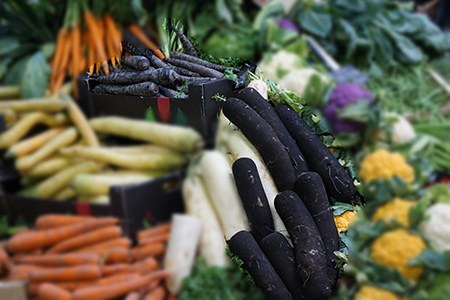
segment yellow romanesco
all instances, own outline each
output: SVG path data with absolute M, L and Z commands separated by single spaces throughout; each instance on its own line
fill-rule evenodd
M 355 211 L 348 210 L 346 211 L 340 215 L 336 216 L 334 216 L 334 220 L 339 233 L 344 230 L 347 230 L 349 226 L 356 218 L 357 212 Z
M 393 293 L 385 289 L 373 286 L 367 285 L 363 285 L 356 294 L 354 298 L 354 300 L 399 300 L 402 299 Z
M 403 226 L 408 227 L 409 225 L 409 211 L 412 206 L 417 202 L 413 201 L 409 201 L 398 198 L 395 198 L 394 200 L 387 203 L 379 207 L 376 211 L 372 218 L 373 221 L 382 220 L 386 222 L 393 221 L 391 220 L 396 220 L 402 224 Z
M 420 254 L 426 247 L 425 243 L 421 238 L 410 233 L 404 229 L 398 229 L 396 230 L 385 233 L 374 241 L 371 247 L 371 257 L 379 264 L 386 267 L 394 268 L 401 272 L 407 279 L 417 280 L 420 276 L 422 272 L 422 268 L 418 267 L 412 267 L 407 264 L 413 258 Z
M 361 178 L 365 181 L 368 182 L 375 179 L 389 179 L 395 176 L 399 177 L 409 184 L 413 182 L 414 178 L 414 169 L 407 163 L 405 159 L 401 154 L 397 153 L 391 153 L 384 149 L 380 149 L 366 156 L 363 160 L 361 164 L 360 173 Z

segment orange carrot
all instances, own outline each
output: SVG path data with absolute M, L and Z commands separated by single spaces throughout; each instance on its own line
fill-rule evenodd
M 178 300 L 177 296 L 172 294 L 169 295 L 167 300 Z
M 98 243 L 82 248 L 76 250 L 76 252 L 88 252 L 98 250 L 102 250 L 109 249 L 113 247 L 120 247 L 129 248 L 131 244 L 131 240 L 128 238 L 115 238 L 117 239 L 113 239 Z
M 72 46 L 72 41 L 71 37 L 72 33 L 72 30 L 68 30 L 67 36 L 64 42 L 61 59 L 58 65 L 54 66 L 56 67 L 55 74 L 55 79 L 53 89 L 51 92 L 54 93 L 59 90 L 62 85 L 66 75 L 68 66 L 69 66 L 69 58 Z
M 71 60 L 72 65 L 71 72 L 73 89 L 72 89 L 74 92 L 75 98 L 79 98 L 78 97 L 77 79 L 79 74 L 80 56 L 81 41 L 80 24 L 73 25 L 71 38 L 72 48 L 72 62 Z
M 3 269 L 8 264 L 9 258 L 9 257 L 6 251 L 2 245 L 0 245 L 0 269 Z
M 86 253 L 75 253 L 73 254 L 53 255 L 31 256 L 23 256 L 16 259 L 15 262 L 21 264 L 28 264 L 41 266 L 48 267 L 63 267 L 80 265 L 89 264 L 97 264 L 100 258 L 98 254 Z
M 51 69 L 50 88 L 52 92 L 54 89 L 55 82 L 58 72 L 57 67 L 58 69 L 58 65 L 60 65 L 63 54 L 65 47 L 67 36 L 67 29 L 63 27 L 58 32 L 55 49 L 54 55 L 51 64 Z
M 100 255 L 104 257 L 105 261 L 106 264 L 127 263 L 131 262 L 130 261 L 131 256 L 130 251 L 128 248 L 118 247 L 113 247 L 113 248 L 105 250 L 100 250 Z
M 132 291 L 134 291 L 150 284 L 155 281 L 166 278 L 171 274 L 167 271 L 156 271 L 152 273 L 135 280 L 131 280 L 117 283 L 105 286 L 98 286 L 83 288 L 76 290 L 73 294 L 73 300 L 102 300 L 111 299 L 125 295 Z
M 91 35 L 91 41 L 95 47 L 95 49 L 98 55 L 98 59 L 102 62 L 106 60 L 107 58 L 106 53 L 104 47 L 102 36 L 102 29 L 98 26 L 98 22 L 92 12 L 88 10 L 86 10 L 84 14 L 84 19 L 88 27 L 88 29 Z M 105 74 L 109 74 L 109 69 L 107 64 L 103 64 L 103 70 Z
M 155 244 L 150 244 L 137 247 L 131 250 L 131 255 L 134 261 L 135 260 L 141 260 L 146 258 L 150 256 L 157 257 L 158 257 L 164 254 L 166 249 L 165 245 L 162 243 L 153 243 Z
M 132 266 L 133 270 L 138 273 L 144 275 L 152 272 L 158 269 L 159 268 L 159 264 L 154 257 L 149 257 L 143 261 L 134 263 Z
M 124 274 L 117 274 L 103 278 L 100 279 L 95 282 L 95 286 L 104 286 L 120 282 L 123 282 L 133 280 L 140 278 L 141 278 L 141 276 L 135 273 L 128 273 Z
M 30 281 L 34 282 L 55 281 L 85 280 L 97 279 L 101 277 L 101 268 L 97 265 L 81 265 L 83 266 L 78 266 L 55 268 L 46 268 L 38 270 L 33 270 L 29 273 L 29 277 Z
M 32 232 L 25 234 L 16 235 L 10 239 L 8 246 L 10 251 L 14 253 L 30 251 L 52 245 L 61 241 L 98 228 L 114 225 L 118 223 L 118 219 L 113 217 L 105 217 L 86 221 L 82 223 L 64 226 L 63 227 Z
M 73 215 L 55 214 L 46 214 L 37 218 L 35 225 L 37 229 L 47 229 L 64 226 L 73 224 L 82 223 L 88 220 L 93 220 L 94 218 L 90 216 L 77 216 Z
M 164 55 L 161 51 L 148 37 L 142 29 L 141 27 L 136 24 L 132 24 L 128 26 L 128 28 L 129 32 L 133 35 L 143 44 L 148 48 L 152 50 L 152 51 L 158 58 L 163 59 L 164 59 Z
M 155 243 L 165 243 L 169 240 L 170 236 L 170 233 L 163 233 L 156 235 L 152 236 L 139 240 L 139 244 L 141 245 L 145 245 Z
M 170 222 L 165 224 L 160 224 L 155 226 L 148 229 L 140 230 L 137 237 L 139 241 L 149 237 L 161 234 L 170 232 L 171 226 Z
M 122 229 L 118 226 L 108 226 L 73 237 L 60 242 L 55 245 L 46 252 L 49 254 L 55 254 L 67 252 L 67 251 L 84 247 L 91 245 L 97 242 L 101 242 L 102 241 L 120 237 L 122 234 Z
M 121 41 L 122 39 L 121 32 L 111 15 L 107 14 L 104 17 L 104 19 L 106 26 L 108 34 L 111 38 L 112 44 L 117 54 L 114 55 L 120 54 L 119 50 L 120 50 Z
M 130 292 L 125 298 L 125 300 L 140 300 L 141 298 L 141 294 L 137 292 Z
M 108 276 L 116 274 L 126 273 L 130 273 L 133 269 L 131 265 L 129 264 L 122 263 L 120 264 L 105 265 L 101 266 L 102 274 L 102 276 Z
M 50 283 L 44 283 L 39 286 L 38 291 L 38 299 L 41 300 L 71 300 L 71 293 L 68 291 L 62 288 Z
M 30 272 L 38 270 L 42 269 L 41 268 L 37 266 L 31 265 L 15 265 L 10 268 L 10 270 L 9 274 L 7 278 L 9 280 L 21 280 L 28 279 L 29 277 Z
M 166 291 L 164 287 L 160 285 L 150 291 L 144 296 L 143 300 L 164 300 L 166 295 Z

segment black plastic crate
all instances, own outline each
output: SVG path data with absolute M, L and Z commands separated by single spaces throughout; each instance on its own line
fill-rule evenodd
M 86 115 L 90 118 L 98 116 L 109 115 L 120 116 L 139 119 L 145 119 L 150 108 L 157 122 L 189 126 L 197 130 L 205 139 L 208 145 L 212 145 L 216 126 L 218 113 L 222 105 L 222 101 L 218 101 L 219 98 L 226 97 L 232 97 L 236 95 L 239 89 L 235 81 L 228 79 L 219 79 L 203 84 L 190 84 L 188 87 L 188 99 L 180 99 L 164 97 L 149 97 L 117 95 L 94 93 L 90 91 L 96 84 L 95 79 L 90 79 L 86 73 L 79 78 L 79 91 L 80 99 L 79 103 Z

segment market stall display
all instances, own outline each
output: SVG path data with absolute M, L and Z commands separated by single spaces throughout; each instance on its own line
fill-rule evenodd
M 41 300 L 58 296 L 63 299 L 324 299 L 448 299 L 449 250 L 445 227 L 448 218 L 450 151 L 448 144 L 449 57 L 450 36 L 406 3 L 387 1 L 223 1 L 154 1 L 150 4 L 139 1 L 70 1 L 50 8 L 48 0 L 14 3 L 8 0 L 0 5 L 0 31 L 6 33 L 0 51 L 0 99 L 1 124 L 0 145 L 2 149 L 0 210 L 9 226 L 24 219 L 31 228 L 6 239 L 6 248 L 0 254 L 3 276 L 17 275 L 27 285 L 29 294 Z M 55 276 L 68 276 L 71 282 L 89 282 L 89 286 L 61 285 Z M 90 244 L 123 248 L 109 256 Z M 125 252 L 133 259 L 110 265 L 107 260 L 124 257 Z M 40 268 L 57 257 L 65 266 Z M 118 272 L 121 282 L 109 283 L 110 274 Z M 24 18 L 12 19 L 12 12 L 24 12 Z M 42 10 L 35 22 L 25 17 Z M 147 265 L 154 270 L 145 274 L 139 271 Z M 46 21 L 53 11 L 53 26 Z M 70 216 L 65 213 L 102 216 Z M 62 85 L 68 74 L 72 82 Z M 33 23 L 43 30 L 40 37 Z M 87 249 L 90 253 L 78 253 L 77 249 Z M 18 63 L 15 58 L 29 56 Z M 64 215 L 45 215 L 53 211 Z M 29 46 L 20 49 L 22 40 Z

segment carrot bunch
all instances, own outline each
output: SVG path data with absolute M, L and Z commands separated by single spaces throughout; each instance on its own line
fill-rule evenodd
M 113 217 L 74 216 L 53 214 L 48 214 L 38 218 L 35 224 L 35 229 L 17 233 L 7 243 L 5 247 L 0 247 L 0 268 L 3 280 L 26 280 L 29 296 L 44 300 L 49 299 L 88 300 L 115 299 L 119 298 L 140 300 L 175 299 L 174 295 L 170 295 L 163 284 L 164 279 L 169 276 L 169 272 L 160 269 L 160 259 L 165 253 L 166 246 L 170 233 L 171 224 L 162 224 L 149 229 L 143 230 L 138 233 L 139 244 L 133 248 L 129 239 L 122 236 L 122 229 L 118 226 L 119 220 Z
M 69 1 L 67 8 L 63 26 L 59 31 L 57 36 L 55 50 L 51 65 L 50 90 L 53 94 L 60 89 L 67 75 L 71 76 L 75 92 L 76 90 L 77 78 L 80 73 L 86 70 L 96 62 L 101 62 L 102 69 L 105 74 L 109 74 L 109 67 L 107 61 L 109 57 L 114 66 L 120 54 L 121 48 L 122 32 L 118 25 L 110 14 L 106 13 L 101 16 L 95 16 L 89 8 L 80 1 Z
M 119 63 L 121 51 L 122 30 L 110 13 L 106 12 L 101 15 L 95 15 L 84 1 L 73 0 L 68 2 L 64 24 L 57 34 L 55 50 L 51 63 L 50 92 L 55 93 L 60 89 L 67 75 L 71 77 L 76 97 L 77 89 L 77 77 L 84 71 L 88 71 L 92 74 L 101 70 L 104 74 L 109 74 L 110 67 L 114 67 Z M 156 56 L 163 60 L 164 55 L 153 41 L 151 41 L 141 27 L 134 23 L 127 26 L 128 31 L 138 40 L 144 45 L 153 51 Z

